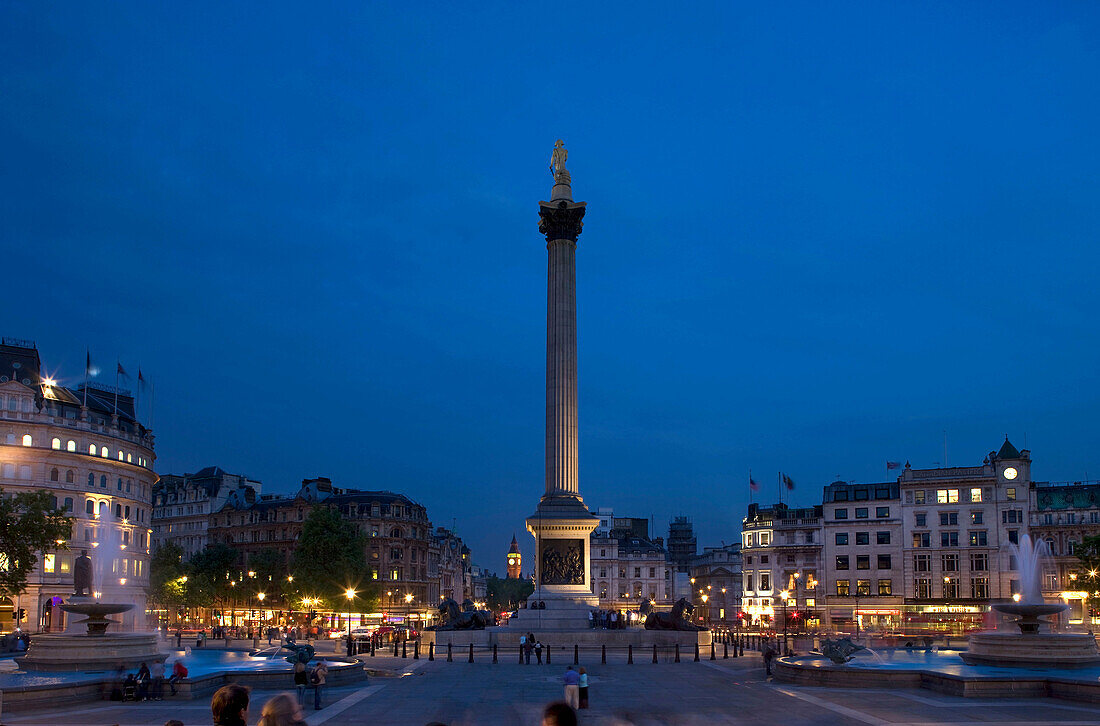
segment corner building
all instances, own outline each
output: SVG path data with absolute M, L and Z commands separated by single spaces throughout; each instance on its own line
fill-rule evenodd
M 103 601 L 134 604 L 134 609 L 117 617 L 122 631 L 145 627 L 148 578 L 152 489 L 157 479 L 154 469 L 154 434 L 137 420 L 134 398 L 129 391 L 92 383 L 69 389 L 44 372 L 39 353 L 34 342 L 5 338 L 0 341 L 0 484 L 5 494 L 43 490 L 74 519 L 70 540 L 61 547 L 40 553 L 26 590 L 13 602 L 0 600 L 0 628 L 12 628 L 12 609 L 26 609 L 26 621 L 18 625 L 29 632 L 60 632 L 67 626 L 67 615 L 59 605 L 73 594 L 72 564 L 82 549 L 87 551 L 95 569 L 94 587 Z

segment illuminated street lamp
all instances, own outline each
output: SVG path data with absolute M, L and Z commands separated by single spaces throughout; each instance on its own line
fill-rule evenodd
M 787 603 L 790 594 L 788 590 L 784 590 L 780 592 L 783 608 L 783 646 L 782 650 L 786 654 L 787 652 Z
M 348 603 L 347 635 L 347 655 L 352 657 L 351 619 L 350 616 L 351 604 L 356 596 L 356 591 L 350 588 L 348 588 L 345 593 Z

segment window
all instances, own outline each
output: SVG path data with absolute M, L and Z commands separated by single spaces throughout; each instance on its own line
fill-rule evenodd
M 760 591 L 766 591 L 770 590 L 770 573 L 765 572 L 761 572 L 759 576 L 760 586 Z
M 1016 488 L 1006 488 L 1006 499 L 1009 501 L 1016 501 Z
M 839 490 L 834 493 L 834 501 L 848 501 L 849 497 L 847 490 Z
M 942 571 L 947 572 L 957 572 L 959 567 L 959 560 L 957 554 L 943 554 L 941 557 L 941 563 Z
M 942 489 L 937 491 L 937 503 L 943 504 L 946 503 L 957 503 L 959 500 L 959 489 Z
M 635 567 L 634 570 L 634 577 L 636 578 L 641 577 L 641 568 L 639 567 Z
M 749 592 L 753 591 L 753 571 L 748 571 L 743 574 L 744 580 L 744 588 L 745 592 Z
M 745 545 L 746 547 L 750 548 L 754 546 L 754 535 L 751 533 L 746 534 Z
M 875 493 L 875 499 L 886 499 L 890 498 L 890 492 L 888 488 L 876 488 Z
M 849 596 L 850 592 L 850 580 L 836 580 L 836 596 Z
M 971 596 L 976 599 L 989 599 L 989 592 L 988 577 L 976 577 L 971 579 Z
M 973 531 L 969 532 L 970 546 L 979 546 L 984 547 L 988 545 L 987 540 L 987 533 L 984 529 L 980 531 Z
M 926 548 L 930 547 L 930 533 L 926 532 L 921 533 L 913 533 L 913 548 Z
M 971 514 L 971 524 L 983 524 L 983 511 L 972 511 Z
M 941 532 L 941 547 L 958 547 L 959 538 L 958 537 L 958 532 Z
M 887 554 L 878 554 L 877 557 L 877 569 L 891 569 L 891 555 Z
M 770 543 L 770 532 L 762 532 L 759 537 L 759 541 L 761 546 L 768 546 Z
M 55 568 L 56 558 L 54 554 L 48 553 L 43 556 L 43 571 L 46 573 L 55 573 Z
M 32 436 L 29 434 L 24 434 L 22 437 L 22 444 L 24 447 L 28 447 L 32 446 Z
M 109 450 L 105 445 L 101 450 L 101 454 L 102 458 L 108 458 L 109 456 Z
M 923 490 L 918 490 L 913 492 L 914 496 L 914 502 L 917 504 L 926 504 L 926 492 Z
M 834 510 L 834 518 L 838 520 L 848 519 L 848 512 L 847 508 L 838 508 Z
M 870 596 L 870 580 L 857 580 L 857 596 Z
M 76 452 L 76 442 L 73 440 L 68 440 L 66 446 L 66 450 L 70 452 Z
M 979 488 L 970 488 L 970 500 L 973 502 L 978 503 L 982 502 L 982 490 Z
M 71 470 L 67 470 L 65 479 L 66 483 L 74 483 L 74 472 Z
M 1002 523 L 1009 524 L 1019 524 L 1023 523 L 1023 510 L 1006 510 L 1002 512 Z
M 866 570 L 870 569 L 870 555 L 857 555 L 857 561 L 856 566 L 857 570 Z
M 59 481 L 59 470 L 56 468 L 52 468 L 50 474 L 50 481 Z
M 1078 543 L 1074 540 L 1068 540 L 1066 549 L 1068 555 L 1075 555 L 1075 550 Z M 1015 531 L 1010 532 L 1010 540 L 1012 540 L 1012 535 L 1014 535 Z
M 118 492 L 123 490 L 123 483 L 121 477 L 117 478 L 117 488 Z
M 958 512 L 939 512 L 940 526 L 954 526 L 958 524 Z
M 1044 572 L 1044 589 L 1049 590 L 1058 590 L 1058 580 L 1057 573 L 1051 572 Z
M 857 532 L 855 541 L 856 545 L 869 545 L 869 532 Z
M 858 519 L 864 519 L 868 518 L 868 508 L 865 507 L 861 508 L 855 508 L 855 517 Z
M 890 544 L 891 539 L 889 531 L 878 531 L 876 534 L 876 543 L 880 545 L 885 545 Z
M 876 507 L 876 518 L 889 518 L 890 515 L 889 511 L 889 507 Z
M 915 513 L 915 525 L 919 527 L 923 527 L 927 526 L 927 513 Z
M 55 450 L 60 450 L 61 446 L 61 439 L 54 437 L 51 442 L 51 448 Z
M 918 572 L 931 572 L 931 555 L 918 553 L 914 555 L 914 569 Z
M 878 580 L 878 594 L 881 596 L 890 596 L 892 593 L 892 580 L 888 579 Z
M 656 570 L 654 567 L 650 567 L 652 568 L 649 568 L 649 577 L 652 578 L 656 577 Z
M 123 461 L 124 459 L 123 451 L 119 450 L 118 455 L 118 459 L 119 461 Z
M 837 555 L 836 558 L 836 570 L 849 570 L 849 555 Z
M 101 475 L 100 478 L 100 487 L 102 488 L 106 488 L 107 486 L 107 478 L 105 475 Z
M 931 578 L 917 578 L 915 582 L 915 587 L 916 597 L 919 599 L 929 599 L 932 597 L 931 582 Z
M 848 545 L 849 541 L 849 537 L 848 533 L 844 532 L 844 533 L 839 532 L 835 534 L 835 544 L 839 546 L 843 546 Z
M 89 498 L 86 502 L 86 506 L 85 508 L 86 514 L 90 515 L 94 514 L 94 501 Z
M 1019 544 L 1019 535 L 1018 530 L 1009 530 L 1008 535 L 1009 541 L 1013 544 Z M 1071 551 L 1067 554 L 1073 554 L 1071 547 Z
M 959 580 L 956 578 L 945 578 L 943 585 L 943 597 L 948 599 L 957 598 L 959 597 Z

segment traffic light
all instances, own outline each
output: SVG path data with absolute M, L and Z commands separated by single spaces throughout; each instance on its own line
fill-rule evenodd
M 26 612 L 24 608 L 18 608 L 16 612 L 16 622 L 20 623 L 24 621 L 26 617 Z

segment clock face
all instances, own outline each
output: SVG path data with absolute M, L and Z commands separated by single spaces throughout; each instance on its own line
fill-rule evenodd
M 1003 474 L 1005 479 L 1009 480 L 1013 480 L 1017 477 L 1018 473 L 1016 469 L 1012 467 L 1009 467 L 1004 470 Z

